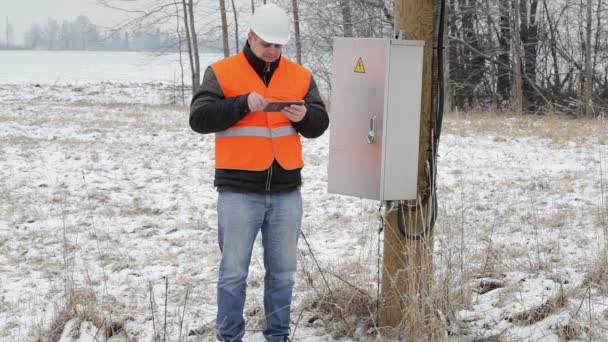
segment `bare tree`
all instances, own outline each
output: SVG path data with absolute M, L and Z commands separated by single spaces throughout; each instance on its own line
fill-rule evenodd
M 14 36 L 14 31 L 13 27 L 10 23 L 8 17 L 6 17 L 6 21 L 5 36 L 6 40 L 5 42 L 7 50 L 11 45 L 12 40 L 13 42 Z
M 511 29 L 509 12 L 510 14 L 509 6 L 503 2 L 498 3 L 499 13 L 499 26 L 497 34 L 498 38 L 497 75 L 497 91 L 500 97 L 502 103 L 508 103 L 510 99 L 510 93 L 512 88 L 511 75 L 509 68 L 511 61 Z
M 586 0 L 586 17 L 585 40 L 585 67 L 583 95 L 582 97 L 584 104 L 584 116 L 592 116 L 593 76 L 592 53 L 591 39 L 592 39 L 592 0 Z
M 299 15 L 298 0 L 292 0 L 292 9 L 294 21 L 295 40 L 296 50 L 296 58 L 297 62 L 301 64 L 302 62 L 302 47 L 300 31 L 300 22 Z
M 194 9 L 193 0 L 182 0 L 184 15 L 184 23 L 186 30 L 186 35 L 191 73 L 192 85 L 192 94 L 194 95 L 200 87 L 200 64 L 198 44 L 198 39 L 196 29 L 194 22 Z
M 519 21 L 515 24 L 519 24 L 519 32 L 521 43 L 521 49 L 522 73 L 522 107 L 527 111 L 536 111 L 539 101 L 535 87 L 537 74 L 536 70 L 537 64 L 538 36 L 538 25 L 537 18 L 538 0 L 519 0 Z
M 340 9 L 341 7 L 343 25 L 344 37 L 353 37 L 353 24 L 352 19 L 351 6 L 349 0 L 340 0 Z
M 238 13 L 235 4 L 234 0 L 231 0 L 231 2 L 234 18 L 235 39 L 235 52 L 241 51 L 240 50 L 239 38 L 240 40 L 239 33 L 239 28 Z
M 44 28 L 44 32 L 46 43 L 48 49 L 54 49 L 58 48 L 59 42 L 60 27 L 58 23 L 53 19 L 49 18 L 45 24 Z
M 511 15 L 512 13 L 512 32 L 513 72 L 514 77 L 513 88 L 513 92 L 512 109 L 516 114 L 521 115 L 523 110 L 523 91 L 522 68 L 521 62 L 522 50 L 522 44 L 520 36 L 520 28 L 518 24 L 520 21 L 520 0 L 512 0 Z
M 551 59 L 551 71 L 554 75 L 547 75 L 553 79 L 546 80 L 548 85 L 552 82 L 551 88 L 551 92 L 555 102 L 560 98 L 559 94 L 561 90 L 561 85 L 560 68 L 558 56 L 557 37 L 557 30 L 556 28 L 557 24 L 552 16 L 549 11 L 546 0 L 543 0 L 543 6 L 548 26 L 549 45 L 548 49 Z
M 176 34 L 178 38 L 178 51 L 179 57 L 180 73 L 181 97 L 182 101 L 182 105 L 185 105 L 185 92 L 184 75 L 184 71 L 182 51 L 182 40 L 180 26 L 180 16 L 179 18 L 180 9 L 177 0 L 174 0 L 175 9 L 176 15 Z
M 221 25 L 222 33 L 223 52 L 225 57 L 228 57 L 230 54 L 230 49 L 228 39 L 228 28 L 226 10 L 225 4 L 225 0 L 219 0 L 220 8 Z
M 193 94 L 197 92 L 200 86 L 200 62 L 198 42 L 198 35 L 194 18 L 195 8 L 195 4 L 193 0 L 177 0 L 181 2 L 182 12 L 181 16 L 176 12 L 176 0 L 161 0 L 156 1 L 141 6 L 145 9 L 139 9 L 133 6 L 140 5 L 129 0 L 97 0 L 97 2 L 106 7 L 129 14 L 129 17 L 114 29 L 119 30 L 126 28 L 136 28 L 145 32 L 155 25 L 173 20 L 180 20 L 183 24 L 190 68 Z M 181 41 L 181 34 L 178 43 L 178 49 Z M 125 35 L 128 45 L 129 36 Z

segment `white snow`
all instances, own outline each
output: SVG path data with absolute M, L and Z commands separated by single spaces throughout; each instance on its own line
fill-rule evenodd
M 213 138 L 190 131 L 187 107 L 162 105 L 172 100 L 166 95 L 175 90 L 174 67 L 132 53 L 16 52 L 0 51 L 0 341 L 30 341 L 37 332 L 48 328 L 66 302 L 65 293 L 76 294 L 77 307 L 85 313 L 87 302 L 110 320 L 123 322 L 130 335 L 140 341 L 153 341 L 153 324 L 162 335 L 167 281 L 167 333 L 173 341 L 178 340 L 180 316 L 185 313 L 181 335 L 193 329 L 206 328 L 204 335 L 187 337 L 189 342 L 210 340 L 215 312 L 215 289 L 219 252 L 216 243 L 216 193 L 213 187 Z M 502 133 L 463 129 L 472 123 L 463 117 L 449 116 L 439 149 L 438 184 L 439 214 L 435 229 L 435 277 L 438 288 L 447 285 L 452 300 L 454 341 L 498 335 L 504 340 L 559 341 L 556 328 L 573 322 L 581 326 L 580 340 L 608 340 L 606 281 L 588 288 L 590 271 L 606 251 L 606 165 L 608 146 L 594 134 L 556 143 L 548 138 L 516 135 L 517 119 L 505 119 Z M 332 287 L 344 285 L 328 272 L 334 272 L 374 295 L 376 291 L 379 202 L 327 193 L 328 132 L 318 139 L 305 141 L 304 195 L 304 232 Z M 306 243 L 302 238 L 292 317 L 297 341 L 337 341 L 329 322 L 309 319 L 316 314 L 305 308 L 326 289 Z M 263 341 L 256 311 L 262 307 L 263 271 L 260 243 L 255 249 L 248 282 L 248 341 Z M 102 337 L 93 318 L 78 316 L 66 321 L 60 342 L 87 341 L 123 341 L 125 336 Z M 539 306 L 560 293 L 565 293 L 568 303 L 537 322 L 523 325 L 508 318 Z M 481 294 L 479 285 L 484 279 L 502 282 L 502 287 Z M 154 316 L 151 311 L 150 292 L 154 295 Z M 306 281 L 308 273 L 313 277 L 313 287 Z

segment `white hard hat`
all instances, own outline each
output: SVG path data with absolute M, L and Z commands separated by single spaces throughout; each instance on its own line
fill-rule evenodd
M 253 15 L 251 29 L 254 33 L 267 43 L 284 45 L 289 41 L 290 29 L 288 16 L 285 11 L 276 5 L 272 4 L 266 4 L 256 9 Z

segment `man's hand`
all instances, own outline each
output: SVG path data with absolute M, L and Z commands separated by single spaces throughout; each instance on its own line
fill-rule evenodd
M 267 101 L 261 94 L 254 92 L 253 92 L 248 95 L 247 100 L 248 105 L 250 112 L 253 112 L 260 111 L 266 106 L 267 102 Z
M 302 120 L 306 114 L 307 110 L 307 109 L 305 105 L 291 105 L 287 107 L 285 107 L 282 111 L 282 113 L 288 117 L 290 121 L 294 122 L 298 122 Z

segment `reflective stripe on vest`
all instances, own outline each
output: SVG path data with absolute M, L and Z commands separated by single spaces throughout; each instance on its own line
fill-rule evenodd
M 278 128 L 271 129 L 264 127 L 249 127 L 231 128 L 224 131 L 218 132 L 214 135 L 217 137 L 225 137 L 246 136 L 269 137 L 267 138 L 280 137 L 295 134 L 298 132 L 291 126 L 285 126 Z
M 258 170 L 267 170 L 275 159 L 285 169 L 295 169 L 303 167 L 302 148 L 300 136 L 291 124 L 290 120 L 280 112 L 265 112 L 260 111 L 248 113 L 239 121 L 224 131 L 215 133 L 215 167 L 221 169 Z M 210 65 L 214 71 L 225 98 L 238 96 L 252 92 L 256 92 L 270 100 L 297 100 L 305 97 L 310 85 L 311 75 L 309 71 L 300 65 L 284 57 L 280 59 L 279 63 L 267 87 L 245 57 L 245 53 L 241 52 Z

